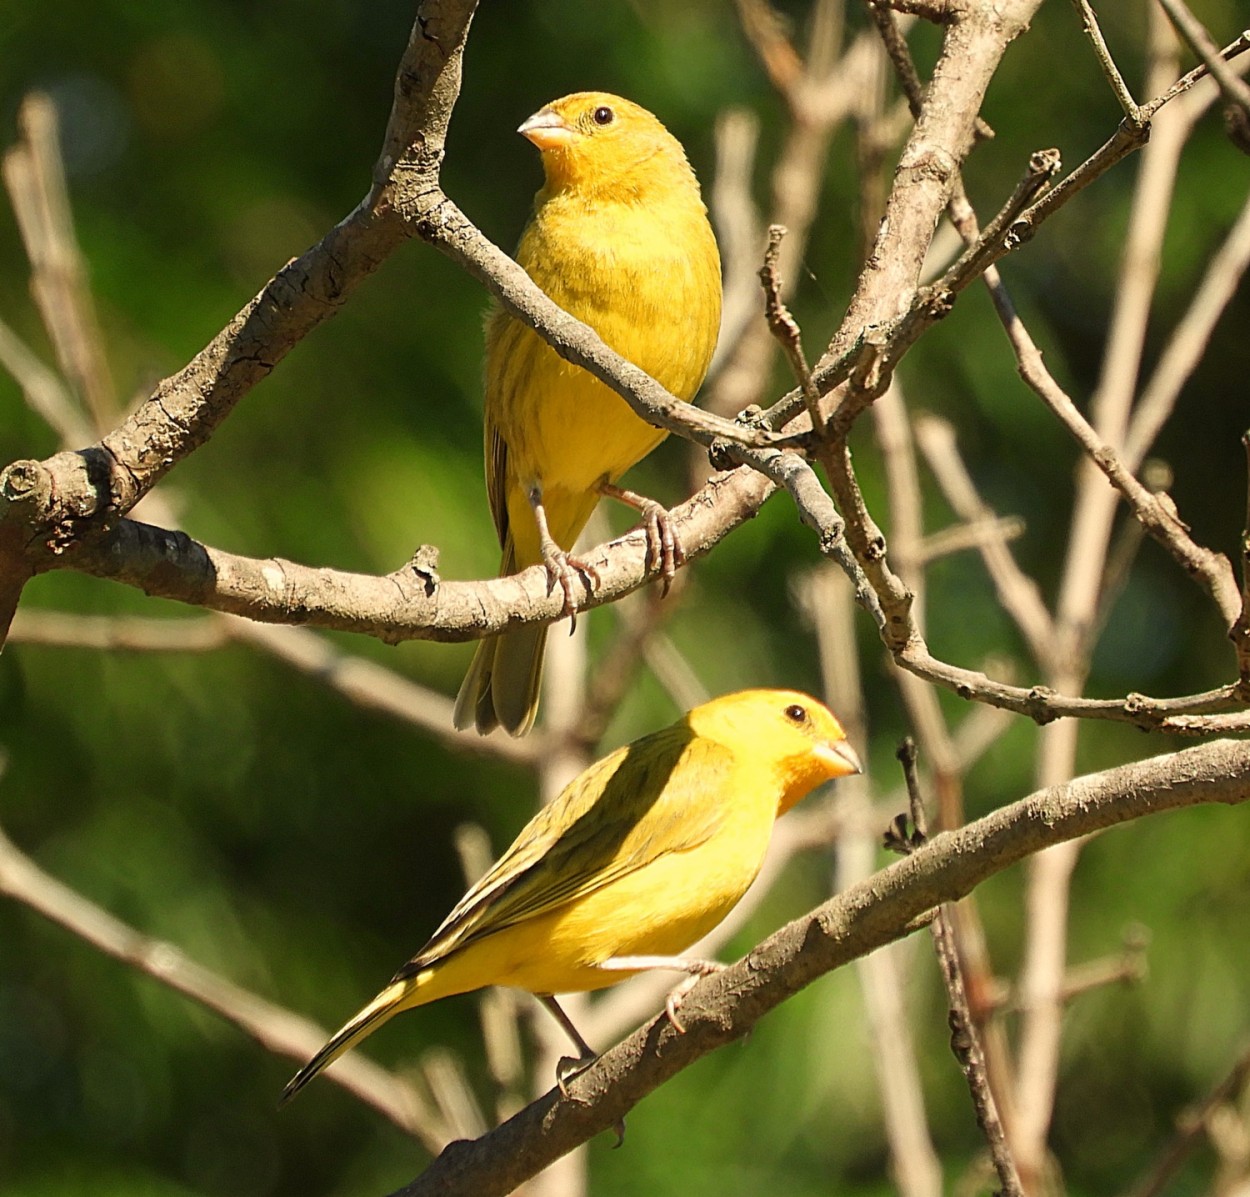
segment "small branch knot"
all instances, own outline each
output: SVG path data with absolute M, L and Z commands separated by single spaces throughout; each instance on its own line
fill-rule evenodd
M 13 502 L 25 501 L 33 497 L 45 477 L 45 470 L 39 462 L 32 460 L 23 460 L 12 463 L 0 476 L 0 493 L 6 499 Z

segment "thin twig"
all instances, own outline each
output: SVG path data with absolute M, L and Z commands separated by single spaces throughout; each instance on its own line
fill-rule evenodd
M 8 325 L 0 320 L 0 364 L 20 386 L 27 405 L 57 433 L 63 449 L 86 444 L 93 440 L 94 430 L 59 377 L 44 365 Z
M 18 113 L 19 143 L 4 154 L 4 175 L 32 270 L 31 290 L 64 376 L 71 381 L 89 411 L 96 431 L 103 431 L 116 415 L 116 399 L 104 352 L 103 340 L 87 280 L 87 267 L 76 238 L 62 160 L 56 107 L 48 96 L 35 92 L 25 98 Z M 88 444 L 94 438 L 89 435 L 78 444 Z
M 1131 93 L 1110 52 L 1094 12 L 1088 0 L 1072 0 L 1081 19 L 1082 25 L 1102 69 L 1120 105 L 1129 119 L 1136 122 L 1140 119 L 1140 110 Z
M 500 987 L 491 987 L 480 992 L 479 1015 L 487 1064 L 496 1089 L 495 1122 L 504 1121 L 524 1106 L 524 1072 L 518 1023 L 517 991 Z M 484 828 L 475 823 L 461 825 L 455 829 L 454 841 L 467 888 L 475 884 L 489 869 L 494 857 L 488 835 Z M 439 1086 L 431 1085 L 432 1092 L 437 1096 L 441 1091 Z M 478 1110 L 478 1120 L 484 1122 Z
M 1017 1170 L 989 1081 L 984 1053 L 969 1004 L 952 924 L 944 908 L 939 907 L 930 927 L 948 996 L 951 1046 L 968 1083 L 978 1124 L 986 1140 L 1004 1197 L 1025 1197 Z M 906 781 L 914 833 L 909 839 L 909 847 L 913 850 L 927 841 L 927 819 L 916 767 L 917 754 L 914 742 L 907 738 L 899 749 L 898 755 Z
M 1210 1116 L 1221 1106 L 1233 1099 L 1250 1078 L 1250 1047 L 1247 1047 L 1236 1060 L 1227 1075 L 1216 1084 L 1197 1108 L 1185 1112 L 1177 1119 L 1178 1130 L 1148 1174 L 1129 1191 L 1128 1197 L 1160 1197 L 1170 1181 L 1207 1134 Z
M 1115 450 L 1092 428 L 1046 368 L 1039 351 L 1017 314 L 999 311 L 1017 358 L 1020 374 L 1125 499 L 1146 530 L 1212 598 L 1227 626 L 1232 626 L 1240 610 L 1240 595 L 1226 556 L 1197 544 L 1165 496 L 1153 494 L 1126 469 Z
M 1250 431 L 1241 437 L 1246 460 L 1247 507 L 1240 548 L 1242 583 L 1242 607 L 1231 636 L 1238 648 L 1239 672 L 1243 690 L 1250 690 Z
M 956 523 L 925 535 L 915 550 L 915 560 L 920 566 L 971 550 L 982 551 L 992 545 L 1006 545 L 1024 535 L 1027 528 L 1023 518 L 1018 516 L 993 516 L 965 522 Z
M 906 945 L 896 944 L 855 962 L 871 1034 L 870 1042 L 881 1099 L 883 1123 L 890 1152 L 890 1171 L 902 1197 L 935 1197 L 942 1192 L 942 1169 L 929 1132 L 918 1060 L 906 1008 Z M 870 744 L 855 635 L 855 611 L 851 589 L 843 573 L 826 565 L 806 573 L 795 586 L 799 604 L 816 635 L 825 693 L 854 746 Z M 835 885 L 840 891 L 871 876 L 875 868 L 880 825 L 872 825 L 871 779 L 867 773 L 845 780 L 838 786 L 837 803 L 845 823 L 835 845 Z
M 1216 43 L 1205 27 L 1195 16 L 1183 0 L 1158 0 L 1177 31 L 1204 64 L 1228 100 L 1239 107 L 1246 116 L 1250 118 L 1250 86 L 1229 68 Z
M 316 1024 L 241 987 L 191 959 L 177 947 L 139 932 L 39 868 L 0 830 L 0 893 L 27 906 L 101 951 L 213 1011 L 256 1041 L 265 1051 L 303 1063 L 326 1041 L 327 1033 Z M 355 1052 L 326 1075 L 420 1141 L 432 1152 L 438 1152 L 452 1136 L 411 1086 Z
M 28 606 L 18 611 L 12 623 L 9 639 L 11 643 L 63 648 L 77 648 L 101 651 L 158 652 L 205 652 L 219 649 L 232 641 L 231 629 L 221 620 L 212 616 L 181 619 L 163 619 L 128 616 L 101 616 L 32 608 Z
M 1054 636 L 1053 621 L 1036 583 L 1022 571 L 1003 538 L 987 538 L 980 546 L 984 564 L 994 584 L 1000 603 L 1012 618 L 1028 643 L 1035 663 L 1042 665 L 1049 656 Z M 920 414 L 915 421 L 915 436 L 944 495 L 958 516 L 972 524 L 983 524 L 995 521 L 995 514 L 980 496 L 959 453 L 953 425 L 931 414 Z
M 976 243 L 970 246 L 932 287 L 937 292 L 957 292 L 965 288 L 971 280 L 981 276 L 987 268 L 1016 246 L 1014 227 L 1020 215 L 1050 183 L 1061 168 L 1061 159 L 1058 149 L 1047 149 L 1034 152 L 1030 157 L 1026 170 L 1010 197 L 985 227 Z
M 803 351 L 799 326 L 781 298 L 781 286 L 777 263 L 779 251 L 787 230 L 781 224 L 771 224 L 768 230 L 768 242 L 759 276 L 765 293 L 765 316 L 770 330 L 782 348 L 803 394 L 808 414 L 817 437 L 824 437 L 825 420 L 820 405 L 820 398 L 813 381 L 810 367 Z
M 1209 262 L 1184 314 L 1175 326 L 1147 384 L 1142 390 L 1133 411 L 1123 451 L 1123 457 L 1129 469 L 1136 470 L 1171 414 L 1182 388 L 1192 376 L 1208 344 L 1217 322 L 1227 308 L 1250 264 L 1250 198 L 1249 194 L 1232 228 Z

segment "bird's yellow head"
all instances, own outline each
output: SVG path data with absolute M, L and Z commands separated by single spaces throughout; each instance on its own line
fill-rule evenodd
M 800 691 L 756 689 L 726 695 L 692 709 L 686 718 L 695 734 L 717 741 L 771 772 L 780 784 L 782 793 L 777 814 L 782 814 L 823 781 L 861 772 L 862 767 L 838 720 L 824 704 Z
M 618 195 L 644 194 L 658 187 L 693 187 L 697 194 L 697 183 L 680 144 L 654 115 L 629 100 L 602 91 L 570 94 L 545 106 L 521 124 L 517 130 L 541 151 L 549 193 L 574 188 L 581 191 L 610 190 Z

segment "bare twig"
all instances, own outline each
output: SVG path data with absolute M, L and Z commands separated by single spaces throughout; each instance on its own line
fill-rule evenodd
M 1059 151 L 1055 149 L 1038 150 L 1031 155 L 1025 172 L 1011 195 L 981 233 L 979 239 L 967 249 L 932 288 L 936 292 L 957 292 L 965 288 L 972 279 L 979 277 L 1017 244 L 1014 227 L 1021 214 L 1051 182 L 1061 165 Z
M 1197 1108 L 1185 1112 L 1178 1120 L 1178 1130 L 1148 1174 L 1129 1191 L 1129 1197 L 1160 1197 L 1173 1177 L 1208 1132 L 1210 1118 L 1217 1109 L 1235 1096 L 1245 1085 L 1250 1077 L 1250 1047 L 1247 1047 L 1236 1060 L 1227 1075 L 1218 1082 Z
M 1230 69 L 1219 48 L 1205 27 L 1195 16 L 1183 0 L 1158 0 L 1177 31 L 1203 63 L 1229 101 L 1239 106 L 1244 114 L 1250 118 L 1250 87 L 1235 73 Z
M 771 224 L 768 230 L 768 242 L 759 276 L 765 293 L 765 317 L 770 330 L 782 349 L 800 386 L 813 429 L 818 437 L 824 436 L 824 417 L 820 408 L 820 397 L 814 385 L 810 368 L 803 350 L 799 326 L 781 298 L 781 285 L 777 263 L 780 248 L 787 231 L 783 225 Z
M 742 109 L 730 109 L 719 115 L 715 129 L 716 171 L 709 197 L 709 209 L 715 224 L 722 261 L 723 292 L 721 330 L 709 374 L 715 377 L 732 348 L 736 346 L 749 322 L 757 318 L 760 308 L 757 266 L 761 221 L 751 193 L 752 175 L 759 132 L 759 119 L 752 113 Z
M 1094 12 L 1088 0 L 1072 0 L 1081 19 L 1083 28 L 1092 45 L 1096 57 L 1117 99 L 1128 118 L 1134 122 L 1140 120 L 1140 110 L 1112 57 Z
M 1007 335 L 1017 356 L 1021 376 L 1047 405 L 1111 483 L 1127 501 L 1147 532 L 1171 554 L 1177 563 L 1205 589 L 1215 603 L 1226 626 L 1232 626 L 1240 609 L 1240 595 L 1227 557 L 1195 543 L 1167 497 L 1153 494 L 1126 469 L 1115 450 L 1092 428 L 1044 366 L 1041 354 L 1017 315 L 1011 313 L 1005 320 Z M 1084 570 L 1088 572 L 1092 563 L 1085 561 Z M 1101 563 L 1095 573 L 1101 577 Z
M 232 638 L 228 625 L 216 618 L 163 619 L 119 616 L 97 616 L 37 609 L 27 607 L 15 614 L 10 633 L 10 642 L 56 647 L 139 652 L 203 652 L 218 649 L 229 643 Z
M 178 947 L 136 931 L 38 867 L 0 831 L 0 892 L 61 926 L 94 947 L 215 1012 L 255 1040 L 265 1050 L 302 1063 L 325 1042 L 327 1032 L 310 1021 L 264 999 L 191 960 Z M 412 1087 L 359 1054 L 351 1055 L 326 1075 L 425 1145 L 435 1153 L 452 1137 Z
M 1174 328 L 1147 384 L 1142 390 L 1133 411 L 1122 455 L 1129 469 L 1136 470 L 1169 417 L 1182 388 L 1192 375 L 1206 348 L 1217 321 L 1226 309 L 1250 263 L 1250 199 L 1249 195 L 1233 227 L 1210 261 L 1184 315 Z
M 963 523 L 956 523 L 926 535 L 916 549 L 916 562 L 923 567 L 932 562 L 971 550 L 982 551 L 993 545 L 1006 545 L 1022 536 L 1026 528 L 1024 520 L 1016 516 L 994 516 Z
M 1250 636 L 1250 432 L 1243 434 L 1242 441 L 1247 463 L 1247 508 L 1240 548 L 1242 583 L 1242 601 L 1241 610 L 1233 630 L 1233 638 L 1238 647 L 1239 673 L 1243 688 L 1250 688 Z
M 479 1010 L 486 1061 L 496 1088 L 496 1121 L 506 1120 L 524 1106 L 524 1073 L 518 1024 L 517 992 L 506 988 L 492 987 L 481 992 Z M 455 830 L 454 841 L 468 889 L 486 873 L 494 859 L 489 837 L 479 824 L 463 824 Z M 431 1085 L 432 1093 L 439 1094 L 439 1087 Z
M 928 1129 L 919 1065 L 909 1023 L 905 991 L 906 951 L 897 943 L 855 962 L 871 1034 L 870 1041 L 882 1106 L 884 1128 L 891 1152 L 890 1169 L 902 1197 L 936 1197 L 942 1191 L 942 1169 Z M 796 587 L 802 609 L 816 633 L 825 692 L 854 746 L 869 744 L 855 635 L 853 595 L 844 575 L 826 566 L 809 572 Z M 867 774 L 846 779 L 838 788 L 838 808 L 846 821 L 835 845 L 835 888 L 842 890 L 869 877 L 875 868 L 880 829 L 871 819 L 870 779 Z
M 989 1082 L 985 1058 L 967 996 L 953 925 L 945 908 L 939 906 L 930 928 L 948 997 L 951 1046 L 968 1084 L 978 1124 L 985 1137 L 1004 1197 L 1024 1197 L 1024 1192 Z M 927 819 L 916 766 L 917 756 L 915 742 L 905 739 L 897 754 L 905 775 L 914 832 L 906 841 L 897 841 L 912 850 L 927 841 Z
M 1040 665 L 1048 659 L 1053 644 L 1054 626 L 1037 584 L 1022 571 L 1007 546 L 1006 538 L 985 539 L 980 546 L 986 569 L 994 583 L 999 600 L 1028 642 L 1034 661 Z M 946 421 L 930 414 L 920 414 L 915 421 L 915 436 L 943 493 L 958 516 L 972 524 L 984 524 L 995 519 L 995 514 L 982 500 L 960 456 L 953 427 Z
M 27 405 L 57 433 L 63 448 L 87 443 L 93 438 L 93 428 L 57 375 L 43 364 L 8 325 L 0 321 L 0 365 L 11 375 L 21 388 Z
M 103 349 L 103 341 L 87 279 L 87 268 L 75 235 L 61 156 L 56 108 L 49 97 L 35 92 L 24 100 L 17 116 L 21 141 L 4 155 L 4 175 L 32 269 L 31 290 L 64 374 L 72 383 L 91 414 L 95 430 L 102 431 L 115 414 L 116 400 Z M 94 439 L 89 435 L 80 444 Z

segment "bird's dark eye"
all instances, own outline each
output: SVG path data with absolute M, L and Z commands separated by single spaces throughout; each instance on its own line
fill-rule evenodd
M 792 704 L 784 710 L 786 718 L 797 724 L 802 724 L 806 722 L 808 718 L 807 710 L 801 705 L 797 704 Z
M 597 125 L 605 126 L 611 123 L 614 118 L 614 112 L 610 107 L 604 106 L 599 106 L 593 113 L 592 118 Z

